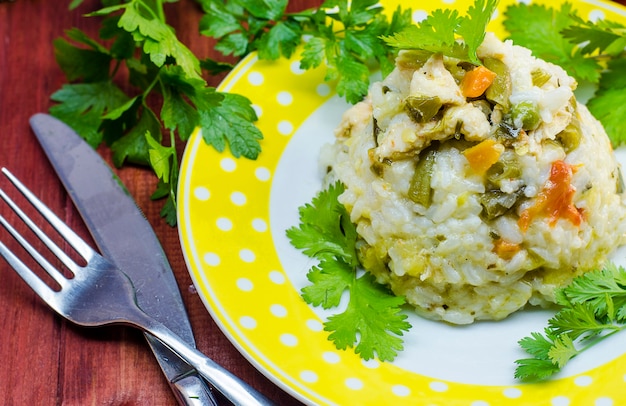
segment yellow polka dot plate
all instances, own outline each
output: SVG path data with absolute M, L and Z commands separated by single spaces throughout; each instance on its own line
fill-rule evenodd
M 251 54 L 237 66 L 220 86 L 220 90 L 244 95 L 251 100 L 259 116 L 258 126 L 263 133 L 262 152 L 257 160 L 236 159 L 227 152 L 219 153 L 204 143 L 198 132 L 189 140 L 181 166 L 179 201 L 179 231 L 184 254 L 196 288 L 214 319 L 236 347 L 263 373 L 296 398 L 308 404 L 361 405 L 405 404 L 410 405 L 461 405 L 476 406 L 499 405 L 587 405 L 604 406 L 626 404 L 626 335 L 616 335 L 571 362 L 558 378 L 539 384 L 521 384 L 513 379 L 514 360 L 525 357 L 516 342 L 533 331 L 541 331 L 551 314 L 544 311 L 519 312 L 504 321 L 455 327 L 410 316 L 412 329 L 405 337 L 405 351 L 392 363 L 362 360 L 351 351 L 336 350 L 321 325 L 329 313 L 309 306 L 299 296 L 300 289 L 307 284 L 306 273 L 313 263 L 291 246 L 285 236 L 285 230 L 298 224 L 298 207 L 309 201 L 321 189 L 321 176 L 317 163 L 320 146 L 332 141 L 334 128 L 348 106 L 324 80 L 325 70 L 301 71 L 297 60 L 261 61 Z M 573 2 L 580 16 L 626 22 L 626 10 L 615 3 L 593 0 L 581 0 Z M 437 8 L 457 8 L 464 13 L 472 0 L 434 0 L 429 2 L 403 3 L 405 7 L 412 7 L 416 21 Z M 512 1 L 502 1 L 489 29 L 502 34 L 501 13 Z M 382 1 L 387 10 L 394 10 L 401 0 Z M 556 8 L 562 1 L 546 2 Z

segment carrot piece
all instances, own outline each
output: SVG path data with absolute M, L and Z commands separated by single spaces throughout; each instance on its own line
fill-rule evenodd
M 501 154 L 504 150 L 504 147 L 493 139 L 487 139 L 467 149 L 463 153 L 473 171 L 481 175 L 485 173 L 491 166 L 497 162 Z
M 497 75 L 496 73 L 483 66 L 478 66 L 465 74 L 460 85 L 462 93 L 465 97 L 473 98 L 481 96 L 492 84 Z
M 560 217 L 569 220 L 573 225 L 579 226 L 583 218 L 581 210 L 575 207 L 572 200 L 576 190 L 571 183 L 572 177 L 576 168 L 560 160 L 552 164 L 550 176 L 544 187 L 538 196 L 535 204 L 522 212 L 518 221 L 518 225 L 522 231 L 526 231 L 534 218 L 540 216 L 547 216 L 549 225 L 554 226 Z
M 509 260 L 513 258 L 517 252 L 519 252 L 521 248 L 520 244 L 513 243 L 501 238 L 495 241 L 494 240 L 494 245 L 493 252 L 497 254 L 501 259 Z

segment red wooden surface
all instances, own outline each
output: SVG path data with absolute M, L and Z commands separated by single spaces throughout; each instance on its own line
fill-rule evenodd
M 0 403 L 4 405 L 171 405 L 175 402 L 170 390 L 141 334 L 135 330 L 120 327 L 92 329 L 75 327 L 54 315 L 4 263 L 0 262 Z M 34 113 L 47 111 L 51 104 L 49 96 L 61 87 L 65 80 L 54 59 L 52 41 L 73 26 L 94 34 L 99 26 L 97 18 L 84 18 L 83 14 L 99 7 L 99 0 L 88 0 L 77 10 L 70 12 L 67 8 L 68 1 L 18 0 L 13 3 L 0 2 L 0 166 L 6 166 L 29 186 L 73 227 L 86 237 L 87 232 L 29 128 L 27 119 Z M 156 182 L 150 172 L 136 168 L 125 168 L 118 173 L 155 229 L 171 262 L 196 336 L 199 349 L 258 389 L 281 406 L 299 404 L 252 367 L 217 328 L 191 285 L 179 244 L 177 230 L 166 225 L 159 217 L 160 205 L 149 200 Z M 210 39 L 198 35 L 197 28 L 201 12 L 193 0 L 181 0 L 177 5 L 167 5 L 169 23 L 175 27 L 180 39 L 201 57 L 215 55 Z M 318 5 L 322 1 L 310 0 L 291 1 L 290 8 L 297 9 Z M 220 78 L 209 78 L 210 84 L 216 86 Z M 6 181 L 0 180 L 0 186 L 6 186 Z

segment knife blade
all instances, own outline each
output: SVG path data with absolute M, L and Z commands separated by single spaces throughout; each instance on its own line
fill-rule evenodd
M 195 341 L 177 283 L 165 254 L 151 226 L 121 181 L 95 150 L 90 146 L 72 129 L 64 123 L 49 115 L 40 113 L 31 117 L 30 124 L 32 129 L 86 225 L 101 253 L 116 264 L 132 281 L 136 290 L 138 305 L 147 313 L 165 325 L 195 348 Z M 214 395 L 204 380 L 184 361 L 153 337 L 146 335 L 147 340 L 179 403 L 184 406 L 199 405 L 218 405 Z

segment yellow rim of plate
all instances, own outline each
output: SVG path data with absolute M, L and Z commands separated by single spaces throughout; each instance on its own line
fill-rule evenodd
M 257 160 L 236 159 L 228 152 L 220 153 L 205 144 L 199 132 L 194 133 L 187 146 L 181 165 L 179 196 L 179 232 L 185 258 L 195 285 L 207 308 L 220 327 L 238 349 L 261 371 L 280 386 L 302 401 L 317 404 L 357 404 L 470 405 L 592 405 L 605 406 L 617 404 L 626 392 L 626 355 L 579 375 L 538 384 L 499 386 L 465 384 L 436 379 L 406 371 L 389 363 L 365 362 L 351 351 L 338 351 L 328 340 L 320 319 L 304 302 L 285 274 L 275 249 L 270 230 L 269 205 L 272 180 L 280 157 L 291 137 L 312 113 L 335 94 L 330 84 L 324 82 L 324 69 L 300 71 L 297 58 L 273 62 L 261 61 L 253 54 L 244 59 L 220 85 L 219 90 L 242 94 L 251 100 L 259 116 L 258 126 L 263 133 L 262 152 Z M 603 1 L 572 1 L 582 17 L 625 21 L 626 12 L 623 7 Z M 463 13 L 473 1 L 467 0 L 441 0 L 413 6 L 404 2 L 403 7 L 413 7 L 415 20 L 438 8 L 457 8 Z M 493 19 L 490 29 L 502 35 L 501 14 Z M 387 0 L 382 2 L 387 10 L 394 10 L 401 0 Z M 502 1 L 499 8 L 500 12 L 515 1 Z M 558 7 L 562 1 L 544 2 L 551 7 Z

